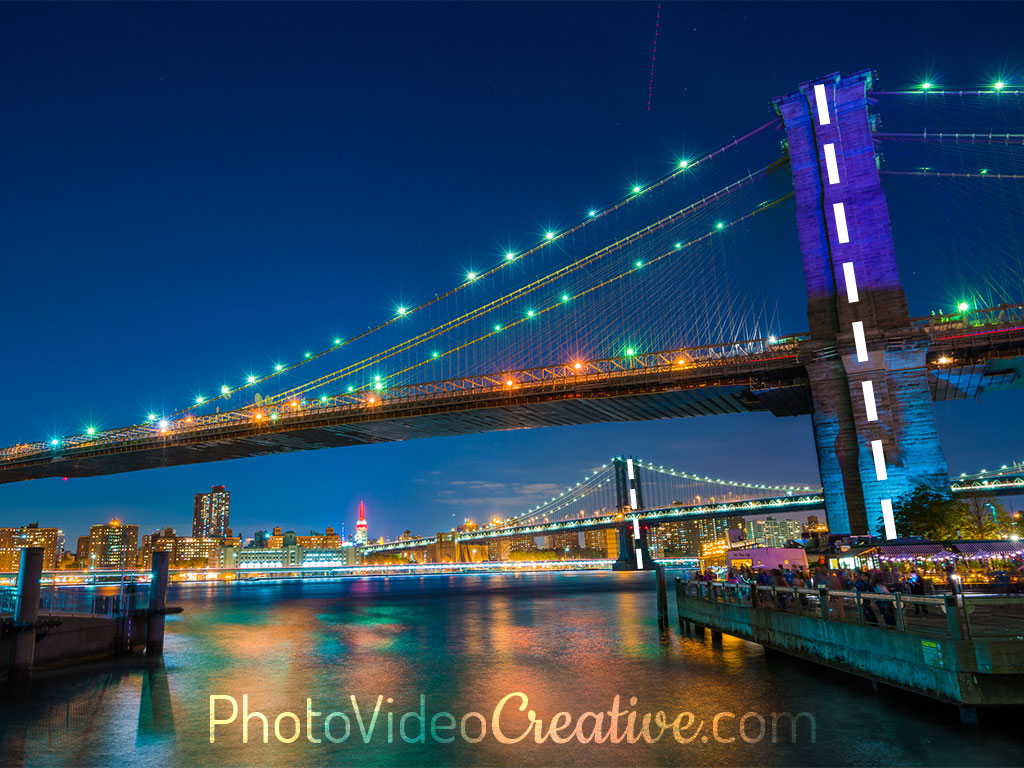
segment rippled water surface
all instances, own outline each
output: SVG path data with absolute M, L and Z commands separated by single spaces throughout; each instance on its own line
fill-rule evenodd
M 169 619 L 165 656 L 156 662 L 142 658 L 37 676 L 29 691 L 0 693 L 0 740 L 3 765 L 115 766 L 119 764 L 184 766 L 415 765 L 617 766 L 622 765 L 1018 765 L 1024 763 L 1024 741 L 1010 719 L 974 730 L 960 727 L 954 710 L 905 693 L 872 691 L 871 684 L 778 656 L 766 657 L 761 647 L 727 637 L 719 644 L 657 631 L 652 574 L 593 573 L 463 575 L 270 584 L 172 586 L 170 603 L 185 607 L 184 615 Z M 640 733 L 644 713 L 665 712 L 665 723 L 677 722 L 680 744 L 670 726 L 656 743 L 612 743 L 610 714 L 616 695 L 623 713 L 636 712 L 632 733 Z M 249 744 L 243 743 L 240 721 L 217 727 L 215 743 L 210 743 L 210 696 L 232 697 L 240 705 L 247 694 L 249 708 L 268 717 L 268 744 L 259 718 L 250 718 Z M 604 743 L 582 743 L 571 735 L 584 712 L 602 713 Z M 501 699 L 514 693 L 498 722 L 503 738 L 526 737 L 506 745 L 494 737 L 492 714 Z M 554 734 L 569 736 L 568 743 L 556 744 L 547 727 L 559 711 L 570 724 Z M 405 737 L 418 739 L 421 695 L 424 699 L 424 743 L 405 743 L 400 726 L 405 712 Z M 533 711 L 548 741 L 537 745 L 527 709 Z M 577 735 L 592 735 L 597 717 L 584 716 Z M 335 744 L 325 739 L 324 717 L 335 711 L 329 735 L 345 741 Z M 228 720 L 232 703 L 219 699 L 216 716 Z M 794 743 L 790 721 L 778 713 L 801 714 Z M 617 736 L 629 730 L 629 715 L 619 717 Z M 307 698 L 317 715 L 307 734 Z M 655 713 L 648 728 L 652 738 L 662 731 Z M 363 718 L 361 731 L 351 697 Z

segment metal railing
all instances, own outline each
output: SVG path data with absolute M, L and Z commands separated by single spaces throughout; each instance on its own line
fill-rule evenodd
M 807 588 L 705 582 L 677 579 L 677 594 L 708 601 L 819 618 L 823 620 L 870 626 L 885 630 L 959 639 L 995 637 L 1024 639 L 1024 595 L 1014 596 L 971 594 L 928 596 Z
M 51 586 L 41 590 L 39 600 L 39 616 L 104 616 L 115 618 L 149 607 L 149 590 L 148 585 L 141 588 L 130 584 L 124 594 L 116 591 L 97 591 L 90 589 Z M 15 589 L 8 587 L 0 587 L 0 620 L 13 618 L 17 615 L 18 601 Z

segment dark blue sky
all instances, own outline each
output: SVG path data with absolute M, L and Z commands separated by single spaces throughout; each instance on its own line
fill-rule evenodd
M 1021 6 L 1012 4 L 667 4 L 662 8 L 652 110 L 646 104 L 656 4 L 2 4 L 0 10 L 0 245 L 4 270 L 0 291 L 4 372 L 0 385 L 0 443 L 131 423 L 149 408 L 174 409 L 202 386 L 378 322 L 404 293 L 448 287 L 469 253 L 492 258 L 509 239 L 537 232 L 543 221 L 574 222 L 588 206 L 618 199 L 632 179 L 663 174 L 681 153 L 711 150 L 770 118 L 769 99 L 818 74 L 874 67 L 888 88 L 929 80 L 975 83 L 1020 71 Z M 358 499 L 366 499 L 372 534 L 434 531 L 464 517 L 517 512 L 621 451 L 692 471 L 758 482 L 817 481 L 809 421 L 759 415 L 506 433 L 290 455 L 104 477 L 0 486 L 0 524 L 60 524 L 71 537 L 115 514 L 148 530 L 167 525 L 189 531 L 192 493 L 225 483 L 233 493 L 232 525 L 245 534 L 277 524 L 300 531 L 353 522 Z M 938 407 L 937 416 L 951 470 L 960 472 L 1020 457 L 1021 409 L 1013 393 Z

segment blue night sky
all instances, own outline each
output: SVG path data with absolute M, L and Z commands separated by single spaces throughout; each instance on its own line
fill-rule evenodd
M 685 151 L 709 151 L 770 119 L 769 100 L 822 73 L 874 68 L 893 90 L 928 79 L 962 83 L 990 82 L 994 73 L 1020 74 L 1021 6 L 1010 4 L 667 4 L 662 7 L 652 110 L 647 105 L 656 2 L 623 4 L 0 4 L 0 233 L 4 376 L 0 380 L 0 440 L 4 445 L 137 421 L 148 408 L 174 409 L 203 387 L 381 321 L 402 297 L 450 286 L 470 253 L 492 259 L 510 239 L 537 234 L 547 221 L 574 222 L 588 206 L 618 199 L 631 178 L 660 175 Z M 148 531 L 167 525 L 190 531 L 192 494 L 223 483 L 232 491 L 232 527 L 244 534 L 277 525 L 303 532 L 345 523 L 351 533 L 359 499 L 366 499 L 371 535 L 432 532 L 464 517 L 520 512 L 621 451 L 701 474 L 758 482 L 818 482 L 809 420 L 759 415 L 523 431 L 302 453 L 88 479 L 48 480 L 0 486 L 0 525 L 59 525 L 72 537 L 115 515 Z M 1024 456 L 1018 394 L 938 406 L 937 419 L 951 471 L 970 471 Z

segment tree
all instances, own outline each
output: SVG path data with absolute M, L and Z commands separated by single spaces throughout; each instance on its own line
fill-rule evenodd
M 970 539 L 989 539 L 1004 538 L 1018 532 L 1016 521 L 997 498 L 967 497 L 960 502 L 964 512 L 963 537 Z
M 949 496 L 923 485 L 917 487 L 912 493 L 899 500 L 894 506 L 894 520 L 897 531 L 904 536 L 920 536 L 936 541 L 957 538 L 959 530 L 964 526 L 965 512 L 962 504 Z

